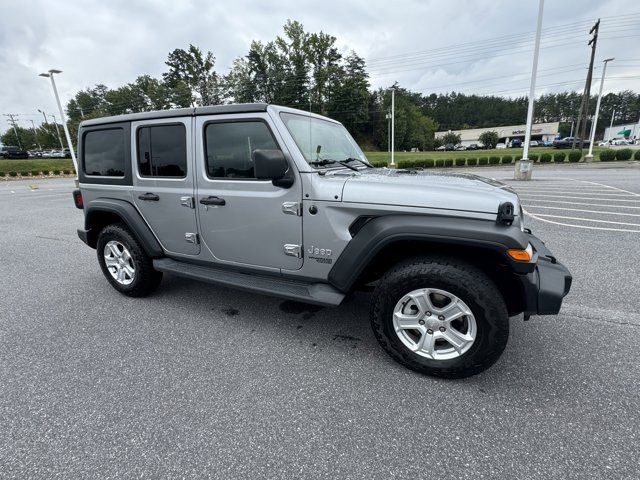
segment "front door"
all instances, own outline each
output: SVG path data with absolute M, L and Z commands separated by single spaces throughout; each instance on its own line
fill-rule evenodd
M 192 117 L 152 120 L 144 122 L 133 122 L 131 131 L 134 178 L 134 200 L 135 204 L 165 250 L 171 253 L 185 255 L 198 255 L 200 251 L 194 200 L 194 184 L 192 134 Z
M 196 117 L 196 133 L 197 182 L 196 203 L 203 244 L 219 262 L 272 269 L 296 270 L 302 267 L 302 219 L 299 209 L 302 192 L 300 179 L 296 174 L 294 185 L 288 188 L 274 186 L 271 181 L 257 180 L 254 175 L 252 160 L 252 152 L 257 149 L 282 149 L 289 161 L 290 168 L 295 168 L 276 129 L 271 126 L 268 113 L 226 116 L 221 115 Z

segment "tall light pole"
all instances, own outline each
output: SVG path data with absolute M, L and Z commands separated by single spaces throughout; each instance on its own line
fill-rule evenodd
M 56 119 L 55 115 L 49 115 L 52 119 L 53 117 L 53 122 L 56 130 L 60 145 L 61 149 L 64 149 L 62 138 L 60 135 L 57 119 Z
M 48 124 L 47 118 L 45 112 L 39 109 L 37 109 L 37 111 L 43 114 L 44 122 L 46 124 Z
M 396 167 L 394 156 L 395 144 L 394 146 L 395 138 L 395 88 L 391 88 L 391 95 L 392 93 L 391 102 L 391 161 L 390 168 L 395 169 Z
M 532 162 L 528 159 L 529 146 L 531 135 L 533 116 L 535 89 L 540 42 L 544 4 L 544 0 L 539 0 L 539 4 L 534 52 L 533 62 L 528 103 L 527 120 L 524 144 L 523 156 L 521 160 L 516 163 L 514 175 L 514 179 L 519 180 L 531 180 L 532 174 Z
M 610 124 L 609 134 L 606 139 L 608 142 L 610 139 L 610 135 L 613 129 L 613 125 L 615 116 L 615 107 L 612 112 L 612 114 Z
M 49 78 L 50 79 L 55 98 L 59 111 L 68 146 L 69 147 L 73 163 L 77 174 L 78 170 L 78 166 L 75 154 L 70 135 L 64 114 L 64 113 L 59 97 L 54 78 L 54 74 L 62 73 L 62 71 L 54 69 L 50 69 L 47 73 L 42 73 L 38 75 Z
M 39 143 L 37 133 L 35 126 L 35 124 L 33 120 L 30 120 L 31 124 L 32 124 L 32 128 L 34 135 L 35 140 L 37 145 L 38 145 L 39 150 L 42 150 L 41 144 Z
M 590 139 L 589 150 L 588 154 L 585 157 L 585 162 L 589 162 L 593 161 L 593 146 L 595 138 L 595 133 L 599 114 L 599 110 L 601 102 L 602 93 L 606 70 L 608 62 L 613 61 L 615 58 L 608 58 L 603 61 L 604 64 L 602 74 L 599 90 L 596 106 L 595 114 L 592 123 Z

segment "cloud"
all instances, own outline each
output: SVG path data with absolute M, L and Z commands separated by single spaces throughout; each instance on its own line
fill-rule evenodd
M 49 84 L 36 74 L 53 67 L 65 71 L 57 78 L 61 96 L 64 102 L 79 90 L 101 83 L 114 87 L 130 81 L 142 74 L 160 75 L 165 69 L 164 61 L 169 51 L 192 43 L 215 53 L 218 71 L 226 72 L 234 59 L 246 53 L 252 39 L 267 41 L 279 34 L 288 18 L 300 20 L 310 32 L 322 30 L 335 36 L 342 51 L 354 50 L 367 59 L 373 87 L 386 87 L 397 81 L 403 86 L 426 93 L 452 91 L 522 95 L 528 92 L 533 40 L 531 32 L 526 43 L 519 43 L 526 33 L 534 31 L 538 4 L 536 0 L 478 2 L 473 0 L 381 1 L 294 1 L 252 2 L 245 0 L 226 1 L 124 0 L 75 2 L 44 0 L 23 0 L 3 4 L 0 41 L 0 113 L 19 113 L 21 122 L 26 125 L 29 119 L 40 120 L 37 108 L 54 113 L 55 107 Z M 582 88 L 589 51 L 586 45 L 589 26 L 600 15 L 603 19 L 597 60 L 614 55 L 619 61 L 612 64 L 605 90 L 637 89 L 638 78 L 619 78 L 639 76 L 640 57 L 636 47 L 640 33 L 640 16 L 628 11 L 630 2 L 620 0 L 573 0 L 561 2 L 547 2 L 544 19 L 545 38 L 541 52 L 538 93 Z M 598 72 L 592 88 L 597 89 Z

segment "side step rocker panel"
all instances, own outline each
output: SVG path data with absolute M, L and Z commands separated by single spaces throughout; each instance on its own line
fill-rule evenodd
M 271 276 L 248 274 L 234 271 L 224 270 L 185 263 L 166 258 L 153 260 L 153 265 L 156 270 L 210 283 L 231 287 L 247 291 L 279 297 L 303 302 L 326 306 L 338 306 L 346 296 L 330 285 L 322 283 L 304 283 Z

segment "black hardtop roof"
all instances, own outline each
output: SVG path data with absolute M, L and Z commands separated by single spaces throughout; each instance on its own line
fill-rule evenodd
M 81 123 L 81 127 L 95 126 L 104 124 L 135 121 L 179 117 L 198 115 L 210 115 L 236 113 L 244 113 L 265 112 L 269 104 L 263 103 L 246 103 L 244 104 L 238 104 L 218 105 L 198 107 L 134 113 L 114 116 L 104 117 L 86 120 Z

